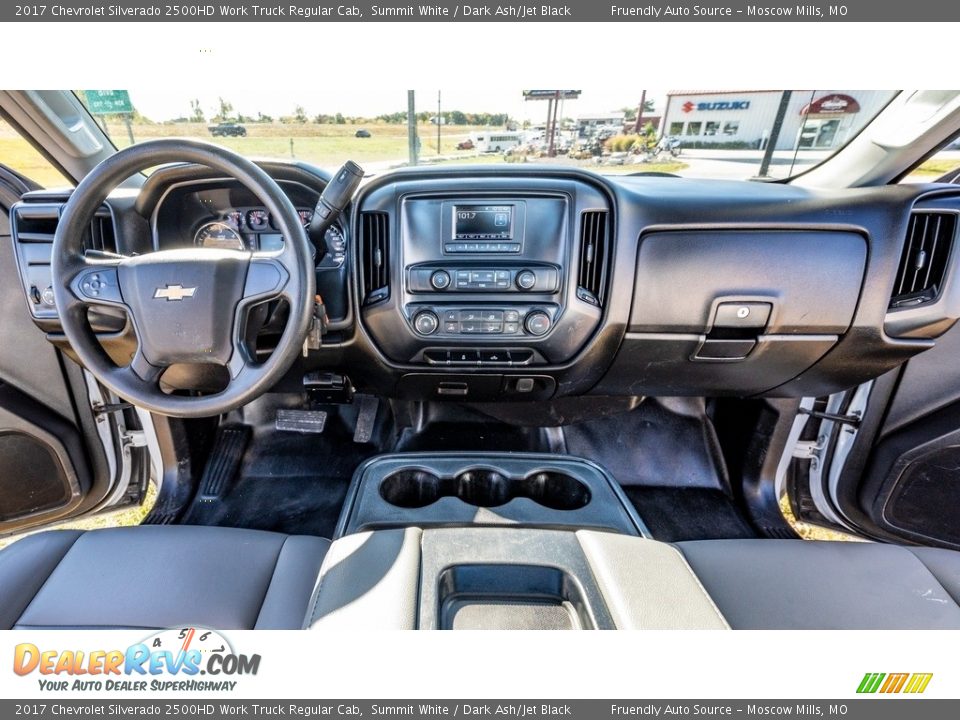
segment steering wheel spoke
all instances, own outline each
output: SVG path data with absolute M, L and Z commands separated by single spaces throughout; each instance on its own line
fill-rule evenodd
M 95 258 L 91 258 L 84 255 L 80 264 L 80 269 L 70 283 L 70 289 L 74 297 L 82 303 L 88 305 L 98 305 L 118 307 L 128 309 L 121 292 L 119 280 L 119 267 L 126 258 L 122 256 L 99 256 Z
M 290 280 L 290 275 L 283 263 L 273 257 L 260 253 L 254 253 L 250 260 L 243 293 L 243 303 L 248 304 L 269 300 L 281 296 L 285 296 Z
M 132 360 L 127 366 L 115 368 L 112 372 L 115 378 L 127 386 L 137 386 L 152 391 L 158 388 L 160 378 L 166 368 L 154 365 L 147 361 L 138 348 Z

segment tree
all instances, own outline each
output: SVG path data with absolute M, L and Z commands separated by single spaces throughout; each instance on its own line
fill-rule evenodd
M 342 114 L 338 112 L 335 116 L 335 123 L 339 125 L 347 124 L 346 123 L 345 119 Z
M 308 123 L 308 118 L 303 107 L 301 105 L 297 105 L 295 108 L 293 117 L 295 122 L 302 124 Z
M 205 114 L 201 106 L 199 99 L 195 99 L 190 101 L 191 112 L 190 119 L 191 122 L 199 123 L 203 123 L 206 121 Z
M 258 111 L 257 122 L 262 123 L 273 123 L 273 117 L 269 115 L 264 114 Z
M 230 114 L 233 110 L 232 104 L 221 97 L 218 97 L 218 102 L 219 108 L 216 119 L 221 120 L 228 120 Z

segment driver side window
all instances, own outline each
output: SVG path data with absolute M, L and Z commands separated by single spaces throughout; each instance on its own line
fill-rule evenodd
M 0 164 L 5 166 L 46 188 L 52 187 L 73 186 L 72 182 L 68 179 L 48 160 L 24 138 L 4 119 L 0 118 Z

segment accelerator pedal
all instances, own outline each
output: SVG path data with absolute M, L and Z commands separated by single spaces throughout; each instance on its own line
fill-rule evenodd
M 222 497 L 225 489 L 238 472 L 252 432 L 248 425 L 225 425 L 218 430 L 216 440 L 202 478 L 200 490 L 198 498 L 200 502 L 212 502 Z
M 360 396 L 359 409 L 353 441 L 362 444 L 369 443 L 371 439 L 379 405 L 379 400 L 375 396 L 367 395 Z

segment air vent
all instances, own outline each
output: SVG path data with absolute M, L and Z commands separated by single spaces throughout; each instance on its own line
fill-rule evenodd
M 91 232 L 87 247 L 91 249 L 111 253 L 116 253 L 117 249 L 114 222 L 108 209 L 104 208 L 96 214 L 91 224 Z
M 581 214 L 579 272 L 577 294 L 579 299 L 597 306 L 603 306 L 609 246 L 608 239 L 608 213 L 604 211 L 587 211 Z
M 59 217 L 60 205 L 43 205 L 17 204 L 15 208 L 14 216 L 16 239 L 22 243 L 31 243 L 35 242 L 52 243 L 57 226 Z
M 363 296 L 363 304 L 372 304 L 386 299 L 389 295 L 389 219 L 387 214 L 382 212 L 366 212 L 361 214 L 361 265 Z
M 35 204 L 26 203 L 15 206 L 15 223 L 17 240 L 22 243 L 53 243 L 62 207 L 59 205 Z M 96 214 L 91 223 L 89 236 L 85 240 L 85 248 L 106 252 L 116 253 L 116 236 L 112 217 L 108 208 L 104 206 Z
M 892 309 L 920 305 L 935 300 L 940 292 L 956 230 L 957 215 L 952 213 L 924 212 L 914 212 L 911 216 L 890 305 Z

